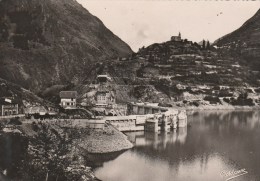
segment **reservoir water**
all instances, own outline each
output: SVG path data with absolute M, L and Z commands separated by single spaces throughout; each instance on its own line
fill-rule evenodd
M 122 153 L 116 157 L 111 157 L 111 159 L 99 160 L 99 164 L 95 167 L 95 175 L 103 181 L 226 181 L 230 180 L 239 181 L 260 181 L 260 111 L 203 111 L 191 113 L 188 117 L 188 122 L 191 126 L 185 129 L 181 129 L 175 130 L 169 133 L 146 133 L 142 132 L 126 133 L 129 138 L 135 145 L 132 149 Z

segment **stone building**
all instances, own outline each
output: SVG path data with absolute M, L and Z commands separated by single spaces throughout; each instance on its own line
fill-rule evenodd
M 104 107 L 111 106 L 114 104 L 115 104 L 115 96 L 113 92 L 106 88 L 102 86 L 100 86 L 96 93 L 96 106 L 100 107 Z
M 61 91 L 60 94 L 60 99 L 61 99 L 60 103 L 61 107 L 63 107 L 65 109 L 76 109 L 76 105 L 77 91 Z
M 180 31 L 178 36 L 173 36 L 171 37 L 171 41 L 182 41 L 181 36 L 181 34 Z
M 13 100 L 8 98 L 1 98 L 0 101 L 0 116 L 5 116 L 18 115 L 19 111 L 18 108 L 19 108 L 18 104 Z

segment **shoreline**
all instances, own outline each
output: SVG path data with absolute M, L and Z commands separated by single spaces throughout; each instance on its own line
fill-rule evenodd
M 197 106 L 199 107 L 193 106 L 189 106 L 179 107 L 182 109 L 186 109 L 188 111 L 195 111 L 212 110 L 231 110 L 229 111 L 234 110 L 234 111 L 239 110 L 260 110 L 260 106 L 233 106 L 227 105 L 229 106 L 223 105 L 208 105 L 204 106 Z
M 30 158 L 25 164 L 26 166 L 18 168 L 22 172 L 16 173 L 12 173 L 18 178 L 30 178 L 42 175 L 46 176 L 47 170 L 49 170 L 48 176 L 52 179 L 57 179 L 57 176 L 64 180 L 76 180 L 84 178 L 90 181 L 98 181 L 99 179 L 95 177 L 91 163 L 95 163 L 92 159 L 98 154 L 102 156 L 110 154 L 116 156 L 116 153 L 121 153 L 133 147 L 133 144 L 128 140 L 126 135 L 115 129 L 109 125 L 103 130 L 95 130 L 87 128 L 63 128 L 55 124 L 41 123 L 24 123 L 21 125 L 13 125 L 7 124 L 0 129 L 0 138 L 11 137 L 15 136 L 24 140 L 28 140 L 26 145 L 23 145 L 24 149 L 20 154 Z M 10 139 L 6 139 L 5 144 L 10 144 L 14 147 L 22 141 L 15 139 L 9 143 Z M 36 175 L 29 171 L 33 169 L 42 174 Z M 44 160 L 43 164 L 38 162 L 39 159 Z M 59 170 L 60 175 L 57 175 L 55 170 Z M 48 168 L 49 164 L 53 165 L 52 169 Z M 44 156 L 47 152 L 48 158 Z M 7 130 L 3 127 L 8 127 Z M 5 155 L 8 155 L 7 151 Z

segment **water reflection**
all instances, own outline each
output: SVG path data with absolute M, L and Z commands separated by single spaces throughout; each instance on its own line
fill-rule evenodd
M 259 121 L 260 112 L 256 111 L 234 111 L 230 112 L 224 111 L 205 111 L 198 113 L 192 114 L 188 117 L 188 121 L 191 125 L 191 128 L 182 129 L 169 133 L 161 133 L 157 134 L 140 132 L 134 133 L 127 133 L 131 141 L 135 144 L 134 148 L 124 153 L 115 159 L 104 163 L 103 166 L 96 169 L 96 174 L 102 181 L 140 181 L 165 181 L 170 180 L 185 181 L 189 180 L 198 181 L 218 181 L 227 180 L 221 176 L 221 171 L 226 171 L 239 170 L 245 168 L 249 173 L 235 179 L 237 180 L 260 180 L 260 173 L 258 173 L 260 166 L 260 144 L 259 140 L 260 136 L 260 119 Z
M 138 132 L 126 133 L 129 139 L 133 144 L 134 142 L 135 147 L 146 146 L 152 145 L 154 149 L 165 149 L 167 145 L 167 143 L 177 143 L 184 144 L 186 140 L 187 134 L 187 128 L 181 128 L 177 130 L 173 130 L 173 133 L 168 133 L 164 132 L 157 134 L 156 134 L 149 132 Z

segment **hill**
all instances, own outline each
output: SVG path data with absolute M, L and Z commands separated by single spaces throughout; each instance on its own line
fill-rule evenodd
M 257 84 L 256 80 L 252 76 L 248 67 L 240 65 L 239 60 L 227 54 L 225 54 L 216 50 L 212 47 L 207 48 L 203 48 L 199 45 L 190 41 L 183 40 L 181 41 L 170 41 L 160 44 L 154 44 L 146 48 L 140 49 L 136 56 L 139 61 L 143 61 L 143 66 L 138 72 L 138 76 L 140 77 L 153 79 L 168 80 L 175 84 L 198 85 L 202 85 L 217 86 L 221 85 L 232 86 L 241 86 L 246 85 L 243 83 L 253 84 Z
M 241 59 L 238 57 L 212 47 L 206 47 L 204 48 L 197 43 L 186 40 L 172 40 L 162 43 L 156 43 L 149 46 L 141 48 L 138 52 L 127 58 L 106 61 L 96 67 L 85 81 L 83 85 L 78 88 L 79 92 L 83 99 L 86 95 L 94 93 L 95 89 L 93 89 L 98 74 L 107 74 L 111 79 L 109 86 L 111 90 L 115 90 L 116 100 L 120 102 L 134 101 L 151 102 L 155 102 L 165 104 L 186 100 L 192 100 L 196 106 L 198 101 L 202 104 L 212 102 L 212 104 L 223 103 L 223 98 L 229 103 L 233 105 L 243 105 L 243 101 L 248 101 L 247 96 L 242 100 L 244 93 L 246 92 L 255 98 L 257 92 L 259 92 L 259 83 L 257 74 L 249 67 L 241 63 Z
M 40 92 L 53 85 L 60 85 L 72 83 L 76 84 L 88 75 L 89 71 L 94 67 L 97 62 L 101 62 L 107 59 L 118 57 L 124 57 L 129 55 L 133 52 L 130 47 L 108 29 L 104 25 L 99 19 L 91 14 L 74 0 L 43 0 L 2 0 L 0 3 L 0 77 L 9 81 L 13 82 L 34 92 Z

